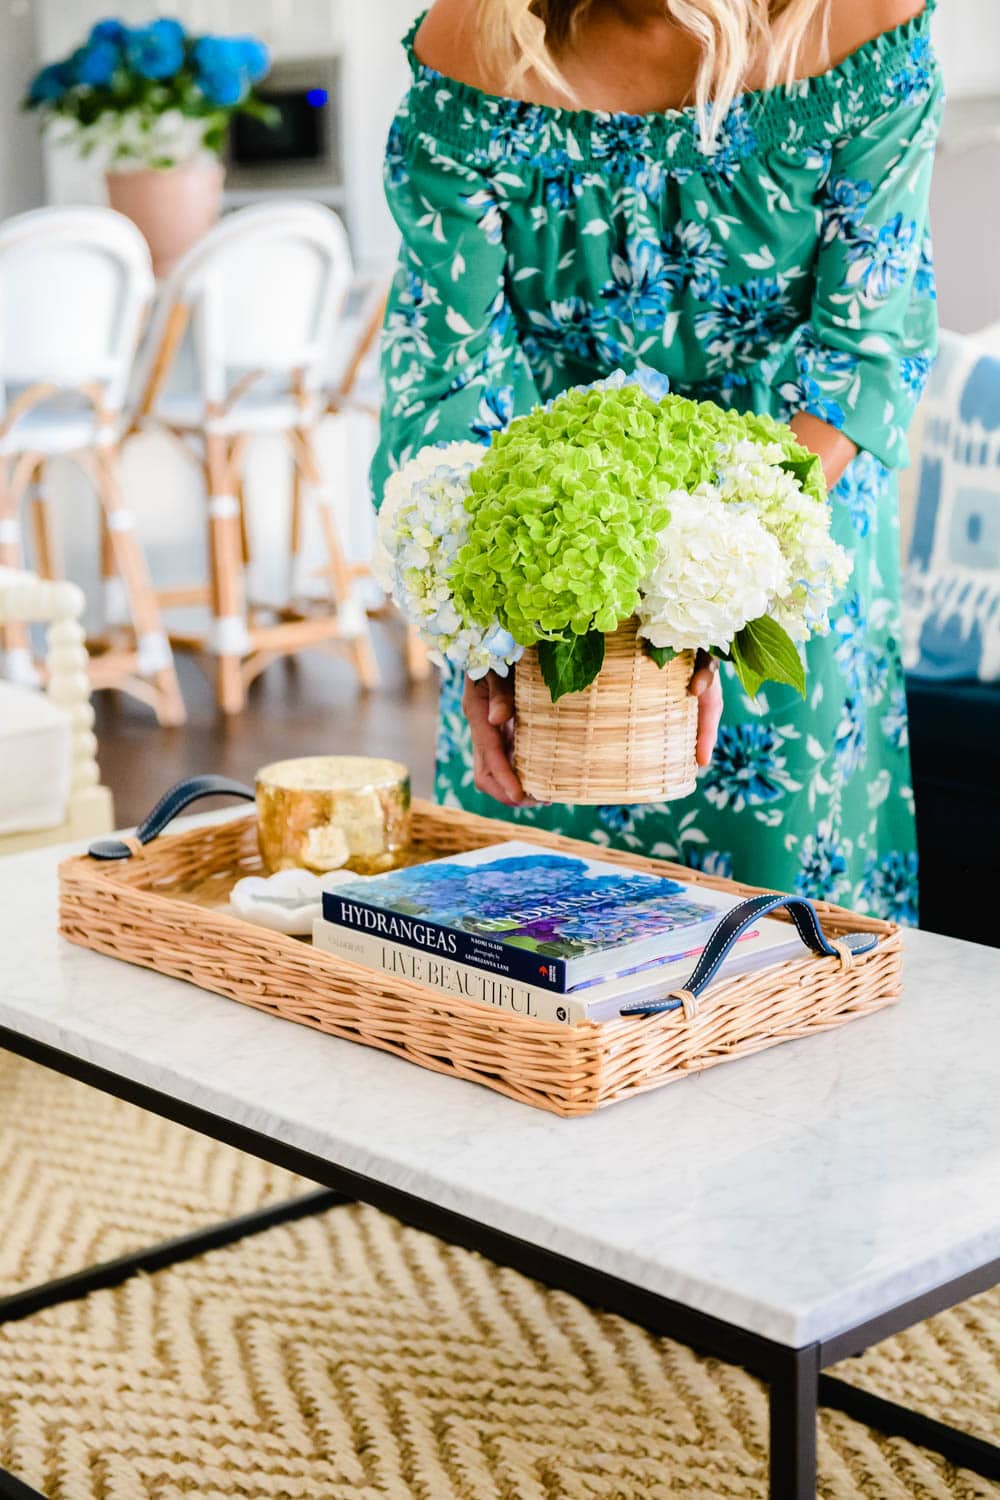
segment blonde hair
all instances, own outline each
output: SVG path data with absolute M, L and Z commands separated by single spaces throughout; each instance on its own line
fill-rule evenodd
M 704 145 L 711 146 L 734 98 L 746 88 L 751 68 L 760 60 L 766 61 L 765 87 L 795 80 L 803 47 L 812 27 L 819 22 L 822 47 L 826 52 L 830 0 L 661 0 L 664 15 L 698 42 L 701 54 L 693 90 Z M 516 94 L 531 71 L 575 103 L 575 95 L 558 68 L 557 55 L 595 0 L 479 0 L 480 44 L 484 56 L 499 66 L 510 91 Z

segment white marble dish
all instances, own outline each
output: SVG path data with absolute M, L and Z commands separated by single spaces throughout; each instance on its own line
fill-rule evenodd
M 301 869 L 279 870 L 270 876 L 248 876 L 236 882 L 230 893 L 230 905 L 235 915 L 254 924 L 289 935 L 306 936 L 312 932 L 314 920 L 322 916 L 322 894 L 342 883 L 355 882 L 362 878 L 350 871 L 334 871 L 322 876 Z

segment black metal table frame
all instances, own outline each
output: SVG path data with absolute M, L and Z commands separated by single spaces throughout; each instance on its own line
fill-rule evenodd
M 273 1227 L 348 1202 L 364 1202 L 418 1228 L 635 1323 L 655 1335 L 672 1338 L 699 1353 L 742 1367 L 766 1383 L 769 1392 L 770 1500 L 815 1500 L 817 1430 L 818 1407 L 837 1409 L 883 1433 L 907 1439 L 985 1477 L 1000 1481 L 1000 1448 L 822 1372 L 831 1365 L 997 1284 L 1000 1279 L 999 1258 L 829 1339 L 794 1348 L 743 1329 L 380 1182 L 1 1026 L 0 1047 L 323 1185 L 320 1190 L 0 1298 L 0 1324 L 31 1316 L 34 1312 L 120 1284 L 136 1273 L 156 1271 Z M 15 1476 L 0 1469 L 0 1496 L 7 1500 L 45 1500 Z

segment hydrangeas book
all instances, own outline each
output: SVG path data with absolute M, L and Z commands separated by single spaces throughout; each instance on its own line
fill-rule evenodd
M 353 880 L 323 895 L 324 918 L 327 922 L 492 972 L 526 984 L 563 993 L 629 973 L 651 963 L 666 964 L 702 947 L 721 916 L 738 902 L 739 897 L 598 861 L 555 853 L 525 842 L 513 841 L 376 876 Z M 778 923 L 779 938 L 788 935 Z

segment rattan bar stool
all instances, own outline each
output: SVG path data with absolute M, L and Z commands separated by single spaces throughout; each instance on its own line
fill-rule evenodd
M 208 632 L 170 634 L 175 645 L 215 654 L 217 699 L 224 713 L 241 711 L 248 686 L 273 660 L 312 646 L 331 646 L 347 655 L 364 689 L 378 684 L 378 669 L 356 577 L 345 555 L 332 504 L 333 497 L 317 459 L 316 429 L 325 412 L 321 394 L 324 362 L 338 323 L 352 271 L 346 237 L 338 217 L 313 203 L 285 203 L 248 208 L 229 215 L 178 263 L 165 285 L 139 382 L 138 424 L 165 427 L 203 467 L 208 509 L 210 581 L 160 593 L 163 607 L 208 603 L 213 618 Z M 293 575 L 305 506 L 315 506 L 322 533 L 327 587 L 324 599 L 260 607 L 247 599 L 246 573 L 250 547 L 242 476 L 248 443 L 262 433 L 282 436 L 290 446 L 293 480 L 289 573 Z
M 44 580 L 59 577 L 58 547 L 45 491 L 46 468 L 55 457 L 70 458 L 89 478 L 101 508 L 104 574 L 117 584 L 118 607 L 108 632 L 98 640 L 89 665 L 92 686 L 120 688 L 152 706 L 161 724 L 179 725 L 186 718 L 172 657 L 132 513 L 122 494 L 119 464 L 127 384 L 141 327 L 154 290 L 147 244 L 129 220 L 107 209 L 79 207 L 38 210 L 10 219 L 0 231 L 0 564 L 20 569 L 24 561 L 24 511 L 30 515 L 35 569 Z M 13 680 L 31 684 L 39 680 L 25 626 L 10 622 L 3 629 L 6 674 Z

